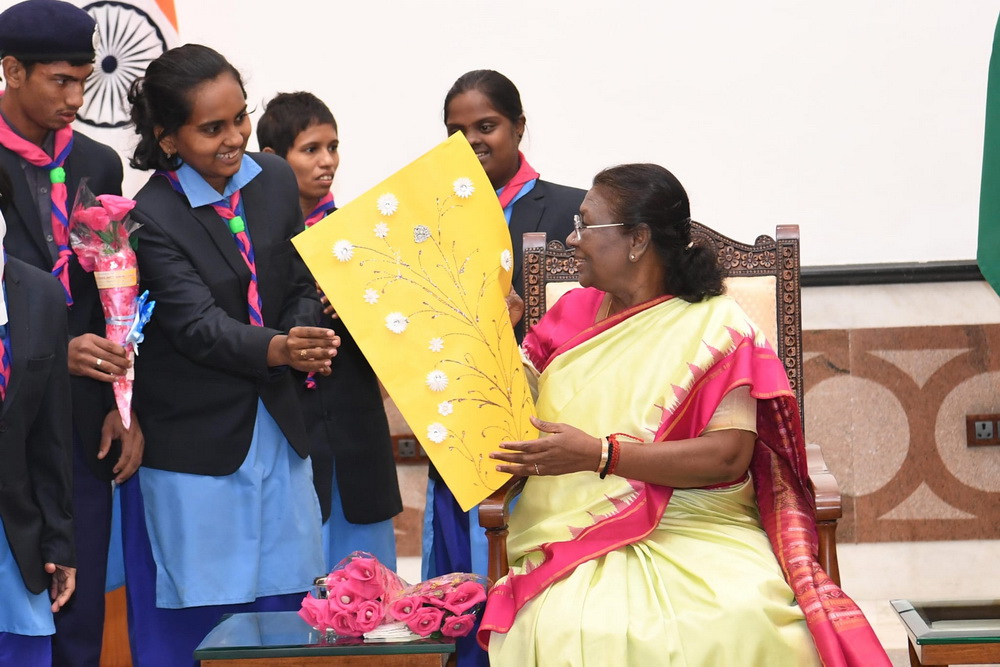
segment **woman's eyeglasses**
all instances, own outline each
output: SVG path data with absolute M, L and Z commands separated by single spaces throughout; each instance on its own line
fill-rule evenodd
M 573 216 L 573 222 L 577 241 L 582 241 L 582 231 L 585 229 L 591 229 L 623 226 L 627 223 L 614 223 L 590 225 L 585 225 L 580 215 L 578 214 Z

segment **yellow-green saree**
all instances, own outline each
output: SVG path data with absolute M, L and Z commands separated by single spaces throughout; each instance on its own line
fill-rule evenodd
M 856 665 L 890 664 L 860 611 L 817 566 L 814 518 L 797 406 L 780 361 L 754 325 L 730 298 L 717 297 L 695 305 L 666 296 L 593 324 L 604 293 L 584 288 L 566 294 L 525 338 L 524 351 L 540 372 L 537 411 L 543 420 L 568 423 L 594 435 L 621 431 L 649 443 L 699 436 L 723 397 L 735 387 L 748 386 L 757 403 L 758 439 L 749 475 L 730 484 L 701 489 L 676 489 L 588 472 L 529 479 L 512 515 L 508 545 L 512 572 L 492 589 L 479 635 L 496 665 Z

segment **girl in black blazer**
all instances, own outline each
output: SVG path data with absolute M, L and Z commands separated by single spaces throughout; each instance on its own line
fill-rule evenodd
M 314 577 L 325 572 L 320 537 L 320 509 L 312 483 L 308 439 L 290 368 L 327 375 L 339 341 L 330 329 L 317 327 L 322 309 L 313 284 L 289 240 L 303 228 L 295 177 L 284 161 L 272 155 L 244 153 L 251 130 L 241 76 L 219 53 L 201 45 L 185 45 L 162 54 L 131 89 L 132 118 L 140 139 L 131 162 L 133 167 L 158 170 L 137 195 L 133 217 L 143 225 L 136 233 L 141 282 L 157 303 L 136 367 L 134 405 L 148 432 L 140 485 L 122 497 L 133 658 L 140 665 L 191 665 L 193 650 L 224 612 L 295 610 Z
M 518 90 L 508 78 L 494 70 L 475 70 L 460 76 L 444 98 L 444 120 L 448 133 L 462 132 L 476 153 L 500 199 L 510 230 L 513 252 L 513 285 L 522 298 L 522 233 L 544 231 L 550 238 L 563 239 L 573 230 L 573 216 L 578 213 L 586 191 L 541 180 L 519 149 L 526 122 Z M 434 500 L 425 510 L 424 533 L 433 535 L 431 548 L 422 555 L 426 576 L 435 576 L 456 571 L 486 574 L 487 554 L 485 535 L 479 524 L 476 510 L 464 513 L 431 465 L 429 498 Z M 488 664 L 487 654 L 476 646 L 473 633 L 459 641 L 459 662 L 462 667 Z M 519 322 L 514 331 L 519 342 L 524 337 L 523 324 Z

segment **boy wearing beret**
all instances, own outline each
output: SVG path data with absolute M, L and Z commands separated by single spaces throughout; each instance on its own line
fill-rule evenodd
M 121 194 L 122 164 L 111 148 L 72 131 L 71 124 L 83 102 L 84 84 L 93 71 L 97 38 L 95 21 L 82 9 L 61 0 L 28 0 L 12 6 L 0 15 L 0 63 L 6 88 L 0 100 L 0 164 L 11 176 L 14 197 L 7 213 L 6 251 L 12 256 L 53 274 L 61 284 L 68 313 L 69 334 L 67 355 L 72 391 L 73 490 L 72 505 L 77 556 L 77 594 L 57 615 L 52 661 L 58 665 L 99 665 L 104 619 L 104 590 L 111 521 L 112 481 L 123 484 L 141 463 L 143 438 L 135 417 L 126 431 L 116 410 L 110 383 L 129 366 L 124 348 L 104 338 L 105 327 L 94 275 L 83 271 L 69 246 L 67 221 L 81 177 L 86 177 L 93 194 Z

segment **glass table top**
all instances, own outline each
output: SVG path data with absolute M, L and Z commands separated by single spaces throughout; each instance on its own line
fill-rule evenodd
M 325 634 L 312 628 L 294 612 L 257 612 L 233 614 L 225 617 L 206 637 L 195 650 L 194 658 L 198 660 L 335 655 L 381 655 L 427 653 L 453 653 L 455 649 L 454 639 L 439 640 L 425 639 L 410 642 L 390 643 L 366 643 L 359 638 L 342 638 L 328 639 Z
M 917 644 L 1000 643 L 1000 600 L 956 601 L 941 600 L 928 601 L 891 600 L 891 605 L 915 640 Z

